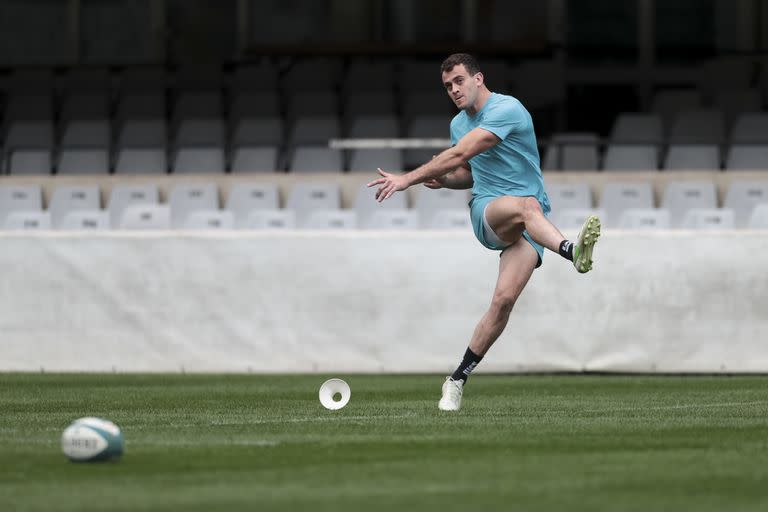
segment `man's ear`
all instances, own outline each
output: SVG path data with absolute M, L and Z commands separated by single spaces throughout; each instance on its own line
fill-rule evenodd
M 478 86 L 483 84 L 484 82 L 484 74 L 483 76 L 482 72 L 477 72 L 479 73 L 475 74 L 475 79 Z

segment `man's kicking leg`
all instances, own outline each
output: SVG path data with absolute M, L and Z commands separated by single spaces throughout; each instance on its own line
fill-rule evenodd
M 439 404 L 439 410 L 454 411 L 460 409 L 463 387 L 471 372 L 503 331 L 507 323 L 514 304 L 531 276 L 538 262 L 538 254 L 531 244 L 518 234 L 518 240 L 501 253 L 498 279 L 490 307 L 477 325 L 468 348 L 462 361 L 452 376 L 448 377 L 443 385 L 443 394 Z
M 522 223 L 533 240 L 550 250 L 572 261 L 578 272 L 585 273 L 592 269 L 592 254 L 593 248 L 600 234 L 601 227 L 599 218 L 591 215 L 585 222 L 577 238 L 574 242 L 567 240 L 563 234 L 545 217 L 538 201 L 533 197 L 522 197 L 504 196 L 496 199 L 489 203 L 485 212 L 486 218 L 491 227 L 501 240 L 513 240 Z

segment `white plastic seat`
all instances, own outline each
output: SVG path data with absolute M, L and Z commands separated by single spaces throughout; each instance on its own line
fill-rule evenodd
M 191 212 L 184 221 L 182 228 L 188 230 L 209 230 L 234 229 L 234 217 L 233 212 L 225 210 L 201 210 Z
M 687 211 L 697 208 L 700 209 L 713 209 L 717 207 L 716 191 L 714 183 L 710 181 L 673 181 L 667 184 L 660 206 L 669 210 L 671 225 L 675 227 L 680 225 Z
M 726 170 L 768 170 L 768 143 L 761 145 L 731 145 L 726 162 Z
M 224 132 L 225 134 L 224 124 L 221 119 L 187 119 L 180 123 L 176 134 L 175 147 L 223 147 L 225 139 Z
M 357 226 L 357 218 L 356 213 L 352 210 L 335 210 L 316 210 L 310 213 L 302 227 L 306 229 L 355 229 Z
M 254 210 L 249 213 L 244 228 L 258 230 L 271 230 L 294 229 L 296 226 L 296 213 L 292 210 Z
M 91 211 L 101 209 L 98 185 L 73 185 L 71 186 L 59 186 L 53 191 L 49 205 L 48 210 L 51 214 L 52 227 L 59 228 L 65 216 L 69 213 L 75 211 Z
M 165 120 L 159 119 L 141 119 L 139 120 L 128 120 L 123 123 L 118 136 L 117 144 L 118 148 L 165 148 L 167 144 L 167 133 Z
M 632 171 L 643 170 L 656 171 L 658 168 L 658 147 L 650 145 L 633 145 L 613 144 L 608 147 L 604 158 L 603 169 L 607 171 Z
M 561 183 L 559 184 L 551 184 L 546 186 L 547 194 L 549 198 L 551 207 L 553 212 L 565 209 L 587 209 L 592 207 L 593 199 L 589 185 L 585 183 L 579 183 L 567 184 Z
M 654 207 L 652 188 L 650 183 L 606 183 L 603 188 L 599 207 L 605 211 L 605 218 L 603 222 L 606 227 L 616 227 L 623 211 L 636 208 L 649 209 Z
M 261 172 L 274 172 L 278 167 L 278 149 L 275 147 L 239 147 L 234 150 L 232 157 L 232 173 Z
M 696 208 L 687 211 L 681 223 L 681 228 L 685 229 L 702 230 L 729 230 L 735 227 L 733 211 L 729 209 L 717 208 L 711 209 L 701 208 Z
M 80 210 L 66 213 L 57 229 L 62 230 L 108 230 L 110 226 L 108 212 L 101 210 Z
M 761 204 L 768 204 L 768 180 L 764 181 L 732 181 L 725 196 L 723 207 L 733 210 L 734 216 L 735 226 L 740 228 L 746 226 L 749 222 L 750 217 L 757 206 Z
M 91 148 L 108 149 L 110 146 L 111 133 L 109 121 L 105 120 L 76 120 L 68 123 L 65 127 L 61 142 L 61 148 Z
M 596 215 L 604 222 L 606 217 L 605 210 L 601 208 L 565 208 L 565 209 L 553 212 L 551 217 L 554 224 L 563 232 L 570 231 L 576 231 L 575 235 L 589 216 Z
M 329 183 L 297 183 L 291 190 L 288 196 L 286 204 L 286 208 L 295 212 L 297 226 L 303 227 L 310 213 L 317 210 L 332 210 L 339 209 L 341 205 L 341 193 L 338 185 Z
M 669 229 L 671 225 L 670 222 L 670 214 L 669 210 L 662 208 L 652 208 L 648 209 L 632 209 L 624 210 L 620 216 L 617 227 L 620 229 L 635 230 L 652 230 Z
M 450 210 L 468 210 L 469 190 L 438 189 L 435 190 L 422 187 L 418 191 L 415 197 L 414 206 L 419 215 L 421 225 L 427 227 L 433 225 L 434 218 L 439 211 Z
M 461 230 L 472 229 L 470 214 L 468 210 L 459 208 L 460 209 L 442 209 L 434 211 L 427 219 L 422 219 L 421 224 L 422 228 L 441 230 Z
M 396 193 L 389 199 L 380 203 L 374 198 L 378 187 L 368 187 L 365 183 L 358 188 L 354 203 L 354 209 L 357 213 L 358 223 L 362 229 L 369 227 L 372 217 L 380 212 L 392 210 L 393 211 L 402 211 L 407 210 L 407 205 L 406 194 L 402 193 Z
M 768 203 L 764 203 L 756 206 L 751 214 L 748 222 L 747 227 L 751 229 L 768 229 Z
M 190 214 L 196 211 L 207 211 L 219 209 L 219 201 L 217 185 L 214 183 L 183 183 L 175 185 L 170 191 L 168 198 L 168 203 L 171 210 L 171 225 L 174 227 L 182 227 Z
M 170 217 L 171 213 L 169 205 L 153 204 L 133 204 L 126 207 L 122 213 L 119 224 L 119 229 L 132 230 L 168 230 L 171 226 Z
M 159 190 L 156 184 L 116 184 L 112 189 L 107 204 L 107 210 L 110 220 L 110 224 L 114 227 L 119 226 L 124 212 L 129 206 L 138 205 L 154 205 L 159 203 Z
M 720 151 L 718 145 L 700 145 L 676 144 L 669 147 L 664 164 L 664 169 L 669 170 L 720 170 Z
M 16 211 L 24 211 L 29 212 L 42 211 L 42 188 L 38 185 L 6 185 L 0 187 L 0 223 L 4 220 L 7 215 Z
M 225 208 L 233 213 L 236 227 L 246 227 L 248 223 L 248 219 L 251 212 L 261 210 L 277 210 L 279 206 L 278 187 L 273 184 L 245 183 L 238 183 L 232 185 L 225 204 Z
M 51 216 L 49 212 L 45 211 L 17 211 L 7 215 L 2 225 L 2 229 L 7 230 L 51 230 Z
M 360 226 L 361 228 L 379 230 L 414 230 L 419 228 L 419 216 L 417 211 L 406 209 L 386 209 L 372 212 L 365 224 Z
M 300 146 L 295 149 L 289 168 L 290 171 L 297 172 L 339 172 L 343 171 L 343 163 L 341 150 L 326 147 L 306 146 Z

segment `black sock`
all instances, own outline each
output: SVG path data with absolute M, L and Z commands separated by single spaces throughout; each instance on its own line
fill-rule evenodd
M 463 380 L 465 385 L 469 375 L 479 363 L 482 359 L 482 356 L 475 355 L 468 347 L 461 363 L 454 372 L 451 377 L 454 380 Z
M 563 240 L 559 247 L 559 254 L 568 260 L 573 261 L 573 242 L 567 240 Z

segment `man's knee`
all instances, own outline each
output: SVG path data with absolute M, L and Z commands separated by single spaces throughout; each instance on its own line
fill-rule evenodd
M 492 309 L 499 312 L 501 314 L 509 314 L 513 308 L 516 300 L 516 296 L 510 292 L 497 290 L 494 294 L 491 305 Z
M 523 209 L 522 214 L 524 222 L 534 217 L 543 215 L 543 211 L 539 202 L 535 197 L 525 197 L 523 203 Z

